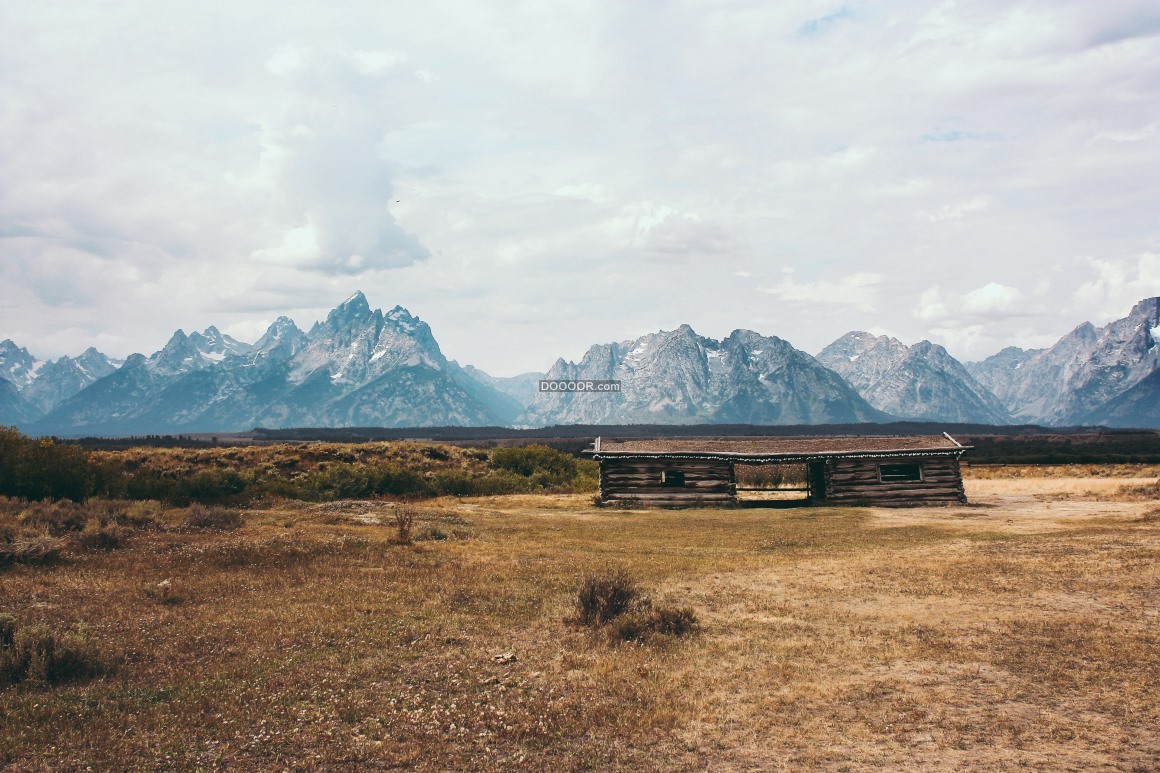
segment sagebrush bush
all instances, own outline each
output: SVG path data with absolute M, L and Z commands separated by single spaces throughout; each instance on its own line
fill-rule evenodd
M 13 564 L 42 565 L 54 563 L 59 559 L 64 548 L 64 542 L 59 538 L 53 537 L 47 533 L 20 532 L 14 533 L 5 529 L 0 535 L 0 568 Z
M 187 508 L 184 524 L 187 528 L 206 530 L 229 531 L 241 527 L 243 522 L 241 516 L 237 511 L 219 507 L 206 507 L 198 503 L 194 503 Z
M 694 611 L 687 607 L 656 606 L 648 597 L 643 595 L 634 581 L 621 570 L 600 575 L 590 575 L 583 580 L 577 595 L 577 623 L 594 628 L 606 628 L 612 637 L 621 641 L 643 643 L 655 636 L 682 637 L 698 630 L 698 622 Z
M 76 543 L 83 548 L 93 550 L 113 550 L 123 547 L 127 542 L 132 532 L 130 528 L 113 523 L 102 524 L 98 521 L 93 520 L 88 523 L 85 529 L 76 536 Z
M 621 640 L 627 642 L 645 642 L 655 635 L 679 637 L 695 632 L 698 627 L 698 621 L 692 609 L 685 607 L 655 607 L 648 603 L 643 603 L 641 608 L 630 612 L 614 620 L 612 624 L 614 635 Z
M 595 575 L 590 575 L 583 580 L 577 595 L 577 619 L 580 624 L 591 627 L 598 627 L 627 612 L 639 593 L 636 584 L 625 572 L 619 570 L 610 573 Z
M 420 528 L 414 535 L 413 539 L 416 541 L 443 541 L 448 539 L 448 535 L 436 526 L 428 524 Z
M 396 505 L 393 509 L 392 516 L 396 529 L 396 539 L 399 544 L 406 545 L 412 543 L 412 529 L 415 517 L 415 512 L 411 508 L 404 506 Z
M 69 500 L 52 501 L 44 500 L 27 504 L 18 517 L 19 524 L 29 528 L 47 530 L 53 537 L 81 531 L 89 520 L 89 515 L 84 506 Z
M 19 627 L 11 615 L 0 615 L 0 684 L 15 684 L 26 682 L 43 685 L 52 685 L 99 676 L 110 669 L 110 662 L 101 656 L 97 648 L 82 629 L 70 634 L 59 635 L 44 626 Z

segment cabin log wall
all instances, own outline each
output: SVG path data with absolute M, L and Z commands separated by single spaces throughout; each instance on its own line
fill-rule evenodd
M 966 500 L 958 457 L 936 456 L 904 459 L 892 457 L 857 459 L 831 459 L 826 464 L 825 496 L 828 504 L 856 503 L 883 506 L 915 506 L 927 504 L 949 503 L 964 504 Z M 882 482 L 878 479 L 878 464 L 895 464 L 900 462 L 920 463 L 922 467 L 922 480 Z
M 730 506 L 736 502 L 736 487 L 733 464 L 729 461 L 684 459 L 605 458 L 600 461 L 600 496 L 602 503 L 655 507 Z M 660 479 L 665 470 L 684 472 L 684 486 L 665 486 Z

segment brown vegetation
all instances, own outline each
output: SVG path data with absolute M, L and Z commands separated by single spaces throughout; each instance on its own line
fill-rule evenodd
M 127 505 L 91 503 L 79 512 L 39 512 L 17 503 L 3 509 L 10 529 L 43 528 L 66 543 L 55 565 L 11 564 L 0 573 L 0 606 L 15 636 L 53 637 L 86 654 L 67 678 L 22 677 L 0 692 L 0 765 L 18 769 L 135 768 L 677 769 L 1153 769 L 1160 754 L 1156 603 L 1160 596 L 1160 524 L 1148 502 L 1047 497 L 1049 481 L 1067 487 L 1072 478 L 1036 479 L 1030 494 L 1023 479 L 967 479 L 972 506 L 891 510 L 835 508 L 655 511 L 602 510 L 588 505 L 590 494 L 451 498 L 412 505 L 411 544 L 402 544 L 393 503 L 349 500 L 314 504 L 272 499 L 239 512 L 243 526 L 230 532 L 187 528 L 188 510 L 144 503 L 134 526 Z M 601 615 L 603 636 L 575 624 L 585 579 L 622 577 L 632 589 L 626 613 Z M 69 537 L 86 531 L 102 509 L 132 534 L 119 550 L 88 550 Z M 1108 478 L 1108 493 L 1132 478 Z M 698 636 L 672 635 L 692 623 Z M 646 590 L 656 603 L 633 606 Z

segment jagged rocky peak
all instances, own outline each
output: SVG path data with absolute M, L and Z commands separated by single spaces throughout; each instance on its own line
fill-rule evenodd
M 720 423 L 747 422 L 780 424 L 874 420 L 882 417 L 835 374 L 780 339 L 764 337 L 750 331 L 736 330 L 723 342 L 698 336 L 688 324 L 676 329 L 647 334 L 633 340 L 591 346 L 578 365 L 559 358 L 548 374 L 549 379 L 612 379 L 621 381 L 621 392 L 537 393 L 518 423 L 528 425 L 576 423 Z
M 17 389 L 21 389 L 31 383 L 35 377 L 40 363 L 26 348 L 17 346 L 10 338 L 0 342 L 0 377 L 12 383 Z
M 400 305 L 396 305 L 392 310 L 383 316 L 384 325 L 389 328 L 419 344 L 428 357 L 435 359 L 442 359 L 442 355 L 429 325 Z M 380 344 L 385 343 L 385 336 L 380 336 Z
M 836 340 L 817 355 L 820 362 L 843 377 L 875 408 L 902 418 L 977 423 L 1007 424 L 1010 417 L 996 398 L 975 380 L 965 367 L 939 345 L 924 340 L 908 347 L 896 338 L 883 335 L 877 337 L 862 331 L 853 331 Z
M 375 316 L 366 297 L 362 292 L 358 291 L 329 312 L 325 320 L 320 322 L 316 322 L 309 332 L 311 338 L 330 333 L 365 327 Z
M 765 336 L 749 329 L 738 329 L 731 332 L 721 343 L 719 347 L 709 347 L 707 351 L 717 349 L 724 352 L 733 349 L 740 349 L 750 361 L 783 362 L 788 357 L 795 353 L 803 356 L 812 361 L 814 359 L 804 352 L 797 350 L 785 340 L 775 336 Z
M 160 376 L 172 376 L 202 369 L 219 362 L 232 355 L 242 355 L 250 351 L 252 347 L 223 334 L 215 327 L 211 326 L 201 333 L 197 332 L 188 335 L 181 329 L 176 330 L 164 347 L 148 358 L 147 367 L 153 373 Z
M 89 347 L 73 360 L 88 372 L 98 378 L 110 373 L 121 365 L 120 361 L 109 357 L 93 347 Z
M 908 356 L 909 348 L 896 338 L 885 335 L 876 336 L 865 331 L 851 331 L 824 348 L 817 356 L 819 362 L 842 376 L 863 395 L 891 371 L 899 366 Z
M 192 345 L 201 353 L 211 359 L 218 360 L 230 355 L 239 355 L 247 353 L 254 348 L 249 344 L 238 341 L 230 336 L 219 331 L 217 327 L 212 325 L 202 332 L 190 334 L 189 339 Z
M 74 358 L 66 356 L 44 363 L 38 370 L 36 378 L 28 386 L 24 392 L 26 399 L 41 413 L 47 413 L 66 399 L 76 394 L 93 382 L 114 372 L 120 363 L 109 358 L 91 346 L 86 351 Z
M 287 351 L 291 356 L 306 345 L 306 335 L 289 317 L 280 316 L 269 326 L 261 338 L 254 344 L 253 351 L 259 353 L 278 351 Z
M 364 293 L 357 292 L 329 313 L 325 321 L 314 325 L 307 337 L 307 344 L 294 360 L 292 377 L 298 382 L 325 369 L 331 381 L 347 384 L 364 383 L 393 368 L 422 366 L 440 369 L 447 367 L 447 363 L 428 325 L 409 313 L 404 307 L 397 306 L 385 315 L 378 308 L 372 311 Z
M 151 370 L 162 372 L 168 371 L 179 372 L 189 369 L 190 364 L 200 359 L 200 353 L 182 329 L 178 329 L 172 335 L 162 349 L 150 356 L 148 362 Z
M 414 331 L 422 324 L 418 317 L 414 316 L 405 308 L 400 305 L 397 305 L 383 317 L 401 329 L 409 331 Z
M 821 362 L 823 352 L 827 359 L 832 359 L 836 362 L 842 360 L 853 363 L 869 350 L 885 343 L 902 344 L 896 340 L 885 336 L 876 336 L 871 333 L 863 331 L 850 331 L 826 347 L 818 356 Z
M 1144 299 L 1137 303 L 1133 308 L 1129 314 L 1129 319 L 1139 320 L 1147 323 L 1149 327 L 1153 329 L 1160 326 L 1160 297 L 1153 297 Z
M 975 365 L 973 369 L 983 381 L 989 383 L 1017 420 L 1055 425 L 1064 425 L 1099 422 L 1102 409 L 1143 381 L 1160 366 L 1160 347 L 1156 346 L 1155 330 L 1160 326 L 1160 298 L 1146 298 L 1137 303 L 1125 317 L 1098 328 L 1086 321 L 1047 349 L 1019 354 L 1007 350 Z

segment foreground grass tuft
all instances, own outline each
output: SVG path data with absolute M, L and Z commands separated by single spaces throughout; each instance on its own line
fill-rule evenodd
M 607 627 L 614 638 L 621 641 L 643 643 L 658 635 L 673 637 L 686 636 L 698 630 L 698 621 L 693 609 L 686 607 L 657 607 L 650 598 L 641 594 L 636 582 L 622 570 L 609 573 L 588 575 L 581 583 L 576 600 L 576 623 L 591 628 Z
M 187 508 L 184 524 L 187 528 L 195 529 L 221 531 L 230 531 L 240 528 L 243 522 L 240 514 L 235 510 L 219 507 L 208 507 L 195 503 Z
M 42 625 L 20 627 L 12 615 L 0 615 L 0 685 L 27 682 L 38 685 L 54 685 L 86 679 L 106 673 L 110 664 L 101 657 L 94 644 L 81 632 L 59 635 Z

